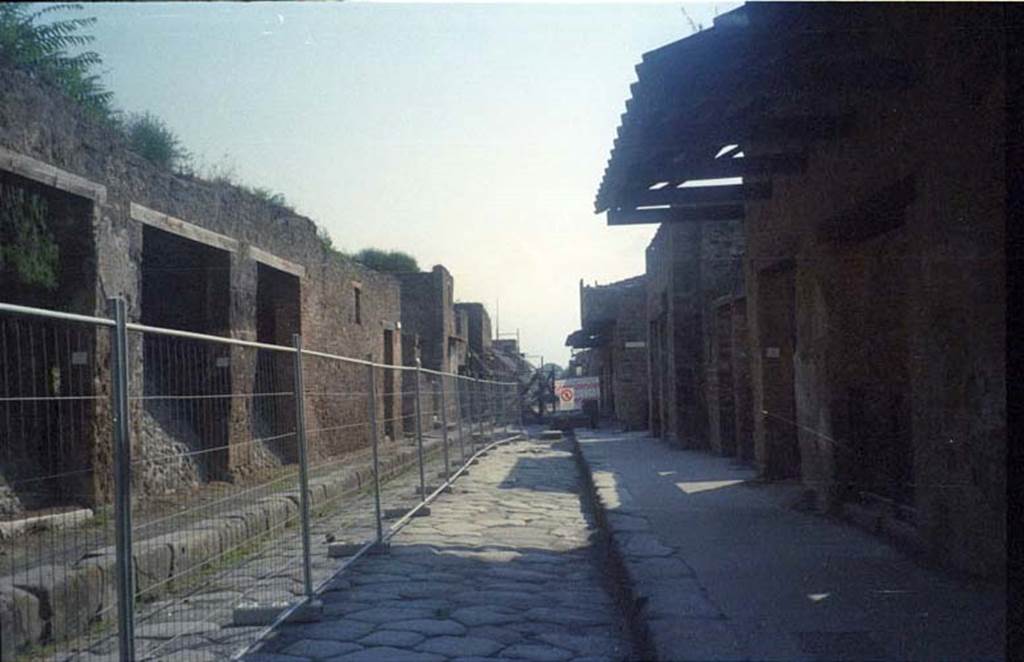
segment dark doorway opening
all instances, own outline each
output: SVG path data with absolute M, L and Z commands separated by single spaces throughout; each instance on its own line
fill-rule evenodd
M 93 505 L 102 495 L 105 473 L 92 474 L 96 447 L 108 441 L 95 424 L 98 365 L 96 359 L 96 335 L 108 331 L 86 324 L 30 316 L 0 314 L 0 365 L 4 376 L 0 383 L 0 518 L 54 505 Z M 93 229 L 94 202 L 6 171 L 0 171 L 0 245 L 9 250 L 0 263 L 0 297 L 4 302 L 89 315 L 96 314 L 96 253 Z
M 649 372 L 651 376 L 650 411 L 650 423 L 652 435 L 657 438 L 663 438 L 665 434 L 665 416 L 666 370 L 667 358 L 665 354 L 666 342 L 666 319 L 663 315 L 656 320 L 651 321 L 649 326 L 650 342 L 650 361 Z
M 227 476 L 227 445 L 230 401 L 222 396 L 231 393 L 230 350 L 228 346 L 215 342 L 151 333 L 143 335 L 143 359 L 145 405 L 142 438 L 144 454 L 160 459 L 164 469 L 145 477 L 145 489 L 159 492 L 171 492 L 193 481 L 224 480 Z M 230 253 L 150 226 L 143 227 L 141 320 L 142 324 L 214 335 L 225 335 L 229 330 L 230 290 Z
M 868 495 L 911 506 L 914 500 L 913 458 L 908 357 L 908 332 L 903 314 L 907 302 L 905 267 L 906 241 L 898 230 L 876 240 L 841 246 L 835 262 L 838 269 L 837 277 L 844 285 L 844 295 L 832 302 L 829 316 L 840 331 L 834 342 L 843 352 L 837 357 L 835 396 L 839 398 L 833 405 L 834 432 L 841 441 L 836 450 L 836 467 L 841 499 L 860 500 Z
M 765 441 L 765 475 L 773 479 L 799 478 L 801 465 L 796 420 L 794 355 L 796 342 L 795 311 L 795 268 L 791 263 L 778 268 L 762 271 L 759 280 L 759 309 L 760 341 L 762 353 L 762 377 Z
M 731 302 L 718 307 L 715 313 L 716 354 L 715 358 L 717 374 L 717 382 L 719 433 L 722 454 L 731 456 L 736 454 L 736 431 L 733 365 L 733 335 Z
M 271 452 L 279 463 L 292 463 L 297 461 L 297 448 L 295 443 L 296 415 L 294 404 L 294 356 L 290 353 L 269 349 L 258 349 L 252 411 L 252 429 L 262 448 Z M 258 342 L 273 345 L 292 346 L 293 335 L 301 332 L 301 314 L 300 281 L 298 277 L 260 263 L 257 267 L 256 325 Z
M 754 443 L 753 398 L 750 374 L 749 340 L 748 336 L 746 298 L 735 299 L 732 306 L 733 362 L 733 375 L 736 413 L 735 420 L 735 431 L 737 446 L 737 457 L 743 462 L 753 462 L 755 458 Z

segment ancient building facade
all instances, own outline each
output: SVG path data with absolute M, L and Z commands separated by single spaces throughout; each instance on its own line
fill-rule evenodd
M 231 186 L 173 174 L 128 151 L 121 136 L 89 118 L 59 93 L 16 69 L 0 66 L 0 180 L 6 197 L 18 190 L 46 203 L 48 223 L 60 252 L 57 284 L 51 289 L 19 284 L 5 273 L 3 301 L 107 317 L 107 297 L 124 297 L 131 322 L 278 345 L 292 345 L 292 334 L 301 334 L 305 346 L 327 353 L 399 364 L 400 284 L 394 277 L 366 269 L 329 251 L 318 238 L 314 222 Z M 140 465 L 137 476 L 147 490 L 161 492 L 206 479 L 230 479 L 274 462 L 290 461 L 290 454 L 256 438 L 275 438 L 294 430 L 294 407 L 285 400 L 272 404 L 259 394 L 292 389 L 292 357 L 268 350 L 220 346 L 205 341 L 135 332 L 130 337 L 133 436 Z M 17 388 L 58 395 L 79 382 L 87 399 L 73 433 L 60 433 L 61 452 L 46 460 L 26 440 L 6 439 L 0 463 L 6 476 L 68 472 L 83 479 L 68 489 L 68 500 L 89 503 L 105 498 L 110 486 L 109 331 L 81 325 L 66 348 L 49 354 L 47 368 L 26 376 Z M 310 392 L 366 389 L 366 370 L 320 363 L 310 366 L 305 385 Z M 7 317 L 3 327 L 5 342 L 17 337 L 25 350 L 31 332 L 34 351 L 41 353 L 59 337 L 55 325 Z M 308 403 L 309 429 L 329 429 L 366 411 L 336 402 L 329 407 Z M 367 431 L 355 430 L 309 440 L 312 455 L 334 454 L 367 443 Z M 202 461 L 168 469 L 146 459 L 170 454 L 202 456 Z M 208 398 L 173 412 L 159 400 L 185 396 Z M 38 444 L 43 419 L 56 419 L 59 412 L 47 411 L 27 431 Z M 19 365 L 11 353 L 1 363 Z
M 581 328 L 567 339 L 567 345 L 580 349 L 589 348 L 588 359 L 580 364 L 585 367 L 586 376 L 600 377 L 600 416 L 615 420 L 629 429 L 646 429 L 649 420 L 648 403 L 649 393 L 646 310 L 647 305 L 646 276 L 638 276 L 605 285 L 579 285 Z
M 465 372 L 467 343 L 464 333 L 465 321 L 456 311 L 453 299 L 454 279 L 443 265 L 435 265 L 430 272 L 404 272 L 394 274 L 400 283 L 402 299 L 401 312 L 403 352 L 403 362 L 408 366 L 413 366 L 419 358 L 422 367 L 430 370 L 458 374 Z M 435 376 L 425 374 L 420 376 L 420 403 L 421 425 L 425 430 L 439 424 L 441 407 L 440 380 Z M 406 371 L 403 378 L 403 418 L 415 421 L 416 375 Z
M 999 574 L 1005 559 L 1006 413 L 1005 336 L 1005 133 L 1004 33 L 998 30 L 998 11 L 969 11 L 889 12 L 873 20 L 858 47 L 905 62 L 912 77 L 903 85 L 821 100 L 840 105 L 855 120 L 842 136 L 816 144 L 801 175 L 774 179 L 772 197 L 747 207 L 749 305 L 754 405 L 757 462 L 768 474 L 797 476 L 815 490 L 822 508 L 866 507 L 889 535 L 922 544 L 935 556 L 977 573 Z M 753 140 L 748 154 L 778 152 L 778 141 Z
M 646 54 L 595 207 L 608 213 L 609 224 L 664 222 L 648 252 L 648 311 L 652 352 L 652 428 L 687 443 L 752 458 L 766 478 L 800 479 L 821 509 L 846 515 L 873 530 L 969 572 L 999 576 L 1006 560 L 1005 187 L 1007 15 L 997 6 L 898 6 L 750 4 L 716 18 L 714 27 Z M 699 255 L 707 230 L 726 222 L 743 224 L 743 289 L 731 288 L 725 276 L 705 293 Z M 736 389 L 747 371 L 749 392 Z M 732 402 L 722 398 L 732 380 Z
M 468 374 L 476 376 L 484 376 L 488 374 L 488 370 L 482 359 L 485 354 L 490 351 L 492 340 L 492 330 L 490 318 L 485 306 L 478 302 L 461 302 L 455 304 L 455 309 L 460 318 L 465 320 L 467 355 L 466 370 Z

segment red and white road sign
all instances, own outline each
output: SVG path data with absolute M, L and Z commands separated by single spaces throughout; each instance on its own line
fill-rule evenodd
M 559 400 L 558 411 L 572 410 L 581 408 L 583 400 L 596 400 L 600 398 L 600 377 L 582 377 L 556 380 L 554 385 L 555 393 Z

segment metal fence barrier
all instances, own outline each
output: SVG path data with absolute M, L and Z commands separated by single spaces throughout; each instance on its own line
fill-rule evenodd
M 283 620 L 316 618 L 318 593 L 359 556 L 385 551 L 389 540 L 411 517 L 429 513 L 429 501 L 444 491 L 484 446 L 522 433 L 519 384 L 484 380 L 408 366 L 389 365 L 309 350 L 296 335 L 290 345 L 243 341 L 128 322 L 124 301 L 111 299 L 111 318 L 91 317 L 0 303 L 0 659 L 91 659 L 96 656 L 142 659 L 218 659 L 240 656 Z

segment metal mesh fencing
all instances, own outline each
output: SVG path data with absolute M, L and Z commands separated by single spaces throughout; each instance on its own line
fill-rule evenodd
M 46 316 L 0 309 L 0 659 L 65 657 L 91 638 L 109 630 L 116 617 L 116 597 L 104 580 L 111 567 L 107 553 L 114 543 L 113 510 L 107 502 L 114 481 L 111 466 L 105 459 L 111 456 L 109 365 L 110 324 L 101 319 Z
M 242 653 L 286 618 L 315 618 L 317 592 L 360 555 L 379 551 L 410 517 L 428 512 L 427 504 L 484 444 L 511 432 L 507 399 L 516 386 L 402 366 L 384 365 L 304 349 L 297 335 L 292 346 L 275 346 L 127 323 L 123 301 L 115 303 L 114 320 L 63 315 L 0 304 L 0 479 L 0 658 L 11 659 L 221 659 Z

